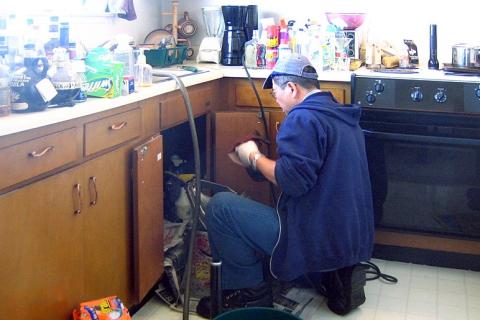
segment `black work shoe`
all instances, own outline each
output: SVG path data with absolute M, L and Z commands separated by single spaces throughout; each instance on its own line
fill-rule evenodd
M 222 308 L 222 312 L 224 312 L 235 309 L 249 307 L 273 307 L 273 298 L 271 286 L 266 282 L 255 287 L 233 290 L 224 290 L 222 294 L 223 301 Z M 197 314 L 205 318 L 211 318 L 211 301 L 209 296 L 201 298 L 196 308 Z
M 366 268 L 360 264 L 328 272 L 324 274 L 323 283 L 327 300 L 327 305 L 331 311 L 339 315 L 344 315 L 363 304 L 365 301 L 364 287 L 366 283 Z

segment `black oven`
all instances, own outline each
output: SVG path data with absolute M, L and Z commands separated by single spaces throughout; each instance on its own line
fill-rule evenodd
M 361 126 L 364 131 L 374 203 L 376 231 L 379 235 L 376 248 L 384 258 L 391 257 L 413 262 L 430 263 L 437 260 L 439 265 L 472 268 L 471 264 L 479 266 L 475 249 L 480 253 L 480 83 L 424 79 L 396 78 L 383 78 L 373 75 L 364 77 L 353 75 L 352 80 L 352 101 L 362 106 Z M 475 248 L 466 252 L 461 247 L 466 245 Z M 381 235 L 387 235 L 382 244 Z

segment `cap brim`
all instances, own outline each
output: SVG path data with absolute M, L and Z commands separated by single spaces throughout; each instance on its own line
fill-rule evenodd
M 271 89 L 273 86 L 272 81 L 273 77 L 273 73 L 268 76 L 268 77 L 264 82 L 262 88 L 265 89 Z

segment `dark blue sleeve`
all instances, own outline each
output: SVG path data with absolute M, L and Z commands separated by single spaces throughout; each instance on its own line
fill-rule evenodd
M 289 114 L 283 123 L 276 139 L 277 145 L 277 152 L 279 157 L 276 162 L 275 171 L 275 177 L 278 185 L 285 194 L 295 197 L 303 195 L 311 189 L 317 181 L 319 172 L 324 162 L 326 151 L 327 142 L 325 130 L 319 121 L 311 117 L 311 112 L 299 110 L 293 113 Z

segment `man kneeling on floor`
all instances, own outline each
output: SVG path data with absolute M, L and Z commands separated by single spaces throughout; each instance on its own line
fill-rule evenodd
M 212 198 L 207 207 L 206 221 L 213 259 L 222 261 L 223 310 L 247 307 L 272 307 L 272 290 L 264 277 L 263 260 L 259 258 L 259 252 L 270 257 L 270 273 L 277 279 L 291 281 L 303 275 L 313 275 L 322 282 L 316 282 L 316 287 L 324 289 L 328 306 L 333 312 L 343 315 L 364 303 L 365 270 L 358 263 L 371 259 L 374 231 L 372 200 L 363 133 L 359 125 L 361 111 L 358 106 L 338 104 L 330 92 L 320 92 L 317 72 L 305 56 L 294 54 L 279 61 L 263 85 L 263 89 L 272 89 L 273 96 L 286 115 L 276 138 L 278 159 L 273 160 L 260 153 L 255 141 L 247 141 L 234 149 L 242 166 L 258 172 L 282 190 L 276 209 L 232 193 L 218 193 Z M 196 311 L 203 317 L 210 317 L 210 297 L 204 297 L 200 301 Z

